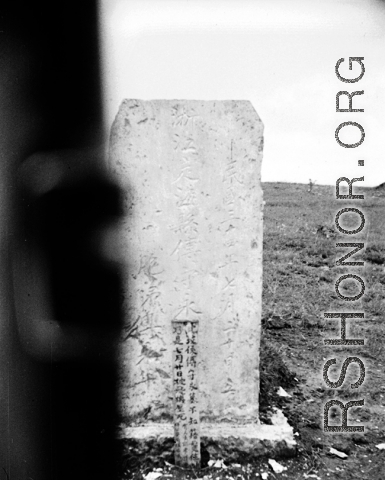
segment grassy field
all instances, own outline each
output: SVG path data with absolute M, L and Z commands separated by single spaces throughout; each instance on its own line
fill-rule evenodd
M 376 449 L 377 444 L 385 442 L 385 388 L 384 351 L 385 329 L 382 321 L 385 298 L 385 189 L 363 189 L 365 200 L 344 201 L 335 199 L 335 188 L 327 186 L 315 186 L 310 194 L 305 184 L 263 183 L 265 204 L 264 213 L 264 233 L 263 330 L 261 349 L 261 384 L 260 407 L 262 420 L 275 405 L 283 410 L 294 429 L 298 443 L 298 455 L 294 458 L 277 460 L 288 469 L 280 474 L 274 474 L 265 459 L 256 461 L 254 465 L 230 466 L 226 469 L 211 469 L 192 473 L 190 478 L 226 478 L 233 480 L 260 478 L 263 472 L 268 478 L 303 479 L 360 479 L 383 480 L 385 476 L 385 450 Z M 343 402 L 364 398 L 365 406 L 349 409 L 349 424 L 365 425 L 365 433 L 344 434 L 324 433 L 322 426 L 322 405 L 332 398 L 340 398 Z M 339 389 L 328 389 L 322 378 L 322 367 L 329 358 L 337 358 L 337 369 L 330 368 L 329 376 L 334 380 L 339 376 L 341 362 L 349 356 L 357 356 L 365 363 L 366 375 L 363 385 L 353 391 L 349 385 L 357 380 L 358 369 L 354 363 L 350 365 L 345 382 Z M 365 346 L 332 347 L 324 345 L 324 339 L 339 336 L 340 321 L 324 319 L 324 312 L 352 311 L 365 312 L 365 319 L 348 320 L 348 337 L 365 338 Z M 351 236 L 340 234 L 334 224 L 336 212 L 346 206 L 360 208 L 365 214 L 366 224 L 361 233 Z M 338 297 L 334 286 L 337 279 L 345 273 L 353 273 L 364 279 L 366 290 L 361 299 L 355 302 L 345 302 Z M 336 262 L 347 249 L 335 247 L 337 242 L 362 242 L 366 247 L 348 261 L 364 261 L 364 267 L 336 266 Z M 348 280 L 340 284 L 340 292 L 348 297 L 360 293 L 356 282 Z M 170 466 L 159 464 L 159 479 L 179 476 L 177 471 Z M 357 216 L 345 214 L 341 226 L 352 229 L 357 227 Z M 348 458 L 342 459 L 329 453 L 332 447 L 346 454 Z M 277 390 L 281 385 L 291 396 L 286 398 L 277 396 Z M 340 411 L 331 409 L 334 424 L 340 423 Z M 138 478 L 146 474 L 151 467 L 142 464 Z
M 288 461 L 290 468 L 282 477 L 299 479 L 311 474 L 323 478 L 361 479 L 365 478 L 378 479 L 385 478 L 385 453 L 374 446 L 385 441 L 385 391 L 384 350 L 385 330 L 382 320 L 385 302 L 385 235 L 385 192 L 380 189 L 362 189 L 366 199 L 352 201 L 336 200 L 334 187 L 316 186 L 311 195 L 304 184 L 264 183 L 265 202 L 264 229 L 263 346 L 261 358 L 262 372 L 261 388 L 267 382 L 269 388 L 261 389 L 261 405 L 280 404 L 297 432 L 299 447 L 298 458 Z M 365 426 L 365 434 L 346 434 L 324 433 L 322 427 L 322 405 L 332 398 L 339 398 L 343 401 L 364 399 L 365 406 L 350 409 L 349 424 Z M 322 379 L 322 369 L 327 359 L 336 358 L 338 369 L 330 369 L 329 375 L 334 380 L 338 378 L 341 364 L 349 356 L 358 356 L 365 364 L 366 374 L 364 384 L 354 391 L 349 386 L 358 379 L 358 368 L 351 364 L 344 384 L 338 389 L 329 389 Z M 339 336 L 340 321 L 325 319 L 323 313 L 341 311 L 365 312 L 365 319 L 349 320 L 348 338 L 365 338 L 365 346 L 324 346 L 324 339 Z M 358 208 L 364 212 L 366 223 L 362 231 L 355 235 L 341 234 L 334 225 L 335 215 L 342 208 L 347 206 Z M 335 282 L 342 274 L 358 274 L 365 282 L 365 294 L 356 302 L 340 300 L 335 290 Z M 350 250 L 335 246 L 338 242 L 362 242 L 366 247 L 346 261 L 365 261 L 364 266 L 336 266 L 336 261 Z M 354 280 L 348 280 L 340 284 L 340 292 L 347 296 L 355 296 L 360 290 Z M 286 380 L 287 390 L 293 396 L 285 401 L 276 399 L 274 387 Z M 347 213 L 340 224 L 351 229 L 358 227 L 357 215 Z M 330 446 L 348 454 L 346 460 L 330 455 Z M 279 353 L 275 364 L 264 361 L 264 356 L 272 358 L 271 349 Z M 336 425 L 340 423 L 340 411 L 332 410 Z

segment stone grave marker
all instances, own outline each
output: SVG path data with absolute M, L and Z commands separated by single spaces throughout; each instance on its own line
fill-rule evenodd
M 263 142 L 263 124 L 249 101 L 124 100 L 112 127 L 110 142 L 110 166 L 124 190 L 126 214 L 122 230 L 122 245 L 127 261 L 126 287 L 124 293 L 126 309 L 126 326 L 122 343 L 121 410 L 127 423 L 126 436 L 142 438 L 158 429 L 159 435 L 170 435 L 176 405 L 173 387 L 177 362 L 173 355 L 173 331 L 178 323 L 189 330 L 199 321 L 199 358 L 197 367 L 199 382 L 199 413 L 201 425 L 201 440 L 211 436 L 221 437 L 220 428 L 234 436 L 234 428 L 242 428 L 249 439 L 258 435 L 259 355 L 262 279 L 262 196 L 260 173 Z

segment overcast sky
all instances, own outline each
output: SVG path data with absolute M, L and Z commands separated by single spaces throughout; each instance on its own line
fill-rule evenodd
M 308 182 L 310 178 L 321 184 L 333 184 L 339 176 L 365 176 L 365 186 L 371 186 L 385 182 L 385 3 L 377 0 L 226 0 L 101 0 L 101 12 L 104 70 L 106 129 L 109 129 L 123 98 L 154 99 L 250 99 L 265 126 L 265 142 L 262 172 L 262 181 Z M 337 59 L 350 56 L 363 57 L 366 71 L 362 81 L 350 84 L 339 81 L 334 70 Z M 357 148 L 342 148 L 335 140 L 335 131 L 339 123 L 350 120 L 360 123 L 365 130 L 365 141 Z M 335 98 L 338 90 L 364 90 L 364 95 L 355 97 L 353 107 L 366 109 L 363 113 L 336 113 Z M 349 127 L 341 131 L 341 140 L 355 142 L 360 138 L 357 128 Z M 347 71 L 346 62 L 341 67 L 341 73 L 355 77 L 361 70 Z M 357 166 L 358 159 L 365 159 L 365 167 Z

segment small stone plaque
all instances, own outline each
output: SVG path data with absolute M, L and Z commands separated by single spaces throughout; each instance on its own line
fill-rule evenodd
M 173 387 L 174 409 L 175 453 L 175 461 L 176 465 L 188 468 L 200 468 L 200 442 L 199 419 L 199 397 L 197 371 L 198 352 L 197 348 L 198 320 L 187 321 L 181 320 L 172 322 L 173 346 L 174 344 L 173 357 Z

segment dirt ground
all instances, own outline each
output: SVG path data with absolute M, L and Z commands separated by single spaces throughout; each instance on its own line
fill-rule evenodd
M 381 189 L 363 189 L 364 200 L 336 200 L 334 187 L 315 186 L 312 193 L 308 192 L 305 185 L 285 184 L 265 184 L 264 247 L 264 302 L 263 319 L 265 340 L 278 349 L 285 364 L 298 380 L 293 388 L 286 389 L 291 396 L 282 407 L 296 431 L 299 446 L 297 458 L 287 462 L 289 469 L 280 476 L 297 479 L 313 474 L 320 478 L 363 479 L 385 479 L 385 452 L 375 446 L 385 441 L 385 396 L 384 345 L 385 328 L 382 323 L 385 297 L 385 254 L 384 223 L 385 190 Z M 347 401 L 364 399 L 364 406 L 351 408 L 348 415 L 349 425 L 364 425 L 364 433 L 351 433 L 337 434 L 322 431 L 323 405 L 332 398 Z M 353 391 L 349 386 L 358 379 L 358 368 L 349 367 L 347 377 L 339 389 L 328 388 L 322 377 L 322 369 L 328 359 L 336 358 L 338 368 L 329 372 L 330 378 L 334 381 L 338 378 L 344 359 L 357 356 L 365 364 L 365 379 L 362 385 Z M 364 319 L 348 320 L 348 337 L 365 339 L 364 346 L 326 346 L 323 339 L 339 336 L 340 321 L 324 319 L 323 312 L 365 312 Z M 336 213 L 345 206 L 359 208 L 365 215 L 366 225 L 359 234 L 349 236 L 339 233 L 334 224 Z M 338 297 L 335 290 L 335 282 L 343 273 L 359 275 L 365 282 L 365 294 L 356 302 L 346 302 Z M 346 261 L 364 261 L 364 266 L 336 266 L 336 261 L 351 249 L 336 247 L 337 242 L 362 242 L 366 247 Z M 340 292 L 347 296 L 359 294 L 356 281 L 341 283 Z M 333 424 L 341 424 L 340 412 L 337 408 L 331 415 Z M 350 230 L 357 227 L 357 217 L 344 219 Z M 330 454 L 330 446 L 346 454 L 345 460 Z
M 256 459 L 255 463 L 247 465 L 229 465 L 205 468 L 196 472 L 184 472 L 164 462 L 145 462 L 138 465 L 127 460 L 122 473 L 123 478 L 144 478 L 148 480 L 184 477 L 209 479 L 218 478 L 237 480 L 258 478 L 305 479 L 360 479 L 385 480 L 385 451 L 375 446 L 385 442 L 385 393 L 384 346 L 385 328 L 382 324 L 385 298 L 385 214 L 385 189 L 362 189 L 365 200 L 335 200 L 335 187 L 315 185 L 310 193 L 306 184 L 264 183 L 264 268 L 261 361 L 261 390 L 260 401 L 261 419 L 267 418 L 272 407 L 278 407 L 284 412 L 293 428 L 298 445 L 297 455 L 291 459 L 275 458 L 287 470 L 275 474 L 267 459 Z M 364 433 L 330 433 L 323 430 L 323 404 L 332 399 L 339 399 L 344 402 L 364 399 L 364 406 L 349 408 L 348 425 L 364 425 Z M 365 312 L 363 319 L 347 320 L 347 338 L 365 338 L 364 346 L 329 346 L 324 344 L 324 339 L 339 336 L 340 320 L 324 319 L 324 312 L 342 312 Z M 329 388 L 323 380 L 322 369 L 327 360 L 335 357 L 338 363 L 328 371 L 331 382 L 338 379 L 343 361 L 349 357 L 358 357 L 366 367 L 364 383 L 355 390 L 349 386 L 359 378 L 359 370 L 356 363 L 349 365 L 344 383 L 338 388 Z M 359 208 L 365 215 L 365 226 L 359 234 L 349 236 L 339 233 L 334 224 L 336 213 L 345 206 Z M 335 290 L 335 282 L 342 274 L 359 275 L 365 281 L 365 293 L 358 301 L 348 302 L 340 299 Z M 362 242 L 366 247 L 346 261 L 364 261 L 364 266 L 336 266 L 336 261 L 351 249 L 335 246 L 339 242 Z M 360 291 L 355 280 L 346 280 L 340 284 L 340 293 L 346 296 L 356 296 Z M 347 213 L 341 221 L 341 226 L 352 229 L 357 227 L 357 215 Z M 341 424 L 340 409 L 332 407 L 330 418 L 330 425 Z M 277 394 L 280 386 L 291 396 L 283 398 Z M 331 447 L 345 455 L 344 459 L 331 452 Z

